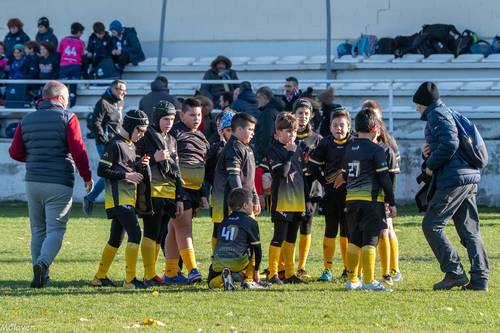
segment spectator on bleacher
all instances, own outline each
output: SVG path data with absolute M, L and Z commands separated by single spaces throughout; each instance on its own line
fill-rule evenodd
M 202 106 L 202 115 L 203 115 L 201 123 L 198 130 L 202 132 L 209 141 L 212 140 L 214 135 L 218 135 L 217 130 L 216 124 L 212 117 L 212 112 L 214 105 L 211 99 L 205 96 L 201 95 L 196 95 L 198 96 L 193 97 L 200 102 Z
M 135 66 L 140 62 L 144 61 L 145 57 L 139 40 L 135 28 L 131 27 L 123 27 L 120 21 L 115 20 L 110 23 L 110 31 L 112 35 L 113 44 L 112 57 L 119 70 L 123 71 L 126 65 L 130 63 Z
M 330 135 L 330 128 L 331 114 L 336 110 L 343 107 L 339 104 L 334 103 L 334 86 L 329 86 L 326 91 L 322 92 L 319 96 L 318 99 L 321 104 L 322 116 L 319 132 L 323 137 Z
M 88 126 L 94 134 L 97 151 L 100 157 L 104 154 L 106 145 L 111 138 L 118 134 L 122 119 L 122 112 L 124 105 L 124 98 L 126 94 L 126 83 L 122 80 L 114 80 L 110 86 L 96 103 L 94 109 L 92 116 L 90 119 L 91 123 Z M 83 206 L 83 212 L 88 216 L 92 215 L 94 203 L 97 198 L 104 189 L 104 181 L 101 177 L 97 182 L 93 191 L 84 197 Z
M 220 55 L 212 61 L 210 69 L 206 71 L 203 77 L 203 80 L 238 80 L 237 74 L 232 68 L 232 63 L 230 59 L 224 56 Z M 229 84 L 202 84 L 200 88 L 200 94 L 211 98 L 216 108 L 220 108 L 219 101 L 220 96 L 225 92 L 232 91 L 236 89 L 237 85 Z
M 42 17 L 37 21 L 38 32 L 37 32 L 35 40 L 39 43 L 46 42 L 50 42 L 53 46 L 54 50 L 57 50 L 58 46 L 58 40 L 54 33 L 53 29 L 50 26 L 50 25 L 49 21 L 47 17 Z
M 245 81 L 240 84 L 239 89 L 239 93 L 237 98 L 231 105 L 231 109 L 232 109 L 238 112 L 245 112 L 249 114 L 258 119 L 260 113 L 258 107 L 256 95 L 252 89 L 251 82 Z
M 223 111 L 230 106 L 233 102 L 233 93 L 231 92 L 225 92 L 220 96 L 219 107 L 220 105 L 220 110 Z
M 44 80 L 48 80 L 55 79 L 59 77 L 59 56 L 54 47 L 52 43 L 47 41 L 40 42 L 39 72 L 39 78 Z
M 286 77 L 286 81 L 284 85 L 284 90 L 285 94 L 282 98 L 282 100 L 284 104 L 284 110 L 287 111 L 291 112 L 293 109 L 293 105 L 297 99 L 301 96 L 302 92 L 299 88 L 299 83 L 297 78 L 291 76 L 287 78 Z
M 5 50 L 5 54 L 9 61 L 12 61 L 13 57 L 13 53 L 15 45 L 19 44 L 24 45 L 24 43 L 30 40 L 29 36 L 23 31 L 24 24 L 17 18 L 12 18 L 8 20 L 7 26 L 10 32 L 4 37 Z
M 113 43 L 110 35 L 105 29 L 105 25 L 101 22 L 95 22 L 93 25 L 93 33 L 90 35 L 87 46 L 87 56 L 92 67 L 90 72 L 92 77 L 101 78 L 111 77 L 113 68 L 106 71 L 105 68 L 101 68 L 101 71 L 99 71 L 100 66 L 103 61 L 108 61 L 111 66 L 113 65 L 112 58 Z M 103 62 L 103 67 L 106 67 Z
M 152 116 L 153 108 L 161 101 L 167 101 L 173 104 L 177 110 L 181 110 L 181 105 L 175 96 L 169 94 L 168 79 L 164 76 L 157 76 L 155 80 L 151 82 L 151 92 L 146 95 L 142 97 L 139 103 L 139 109 L 143 111 L 147 114 L 149 119 L 152 120 Z
M 271 89 L 271 88 L 265 86 L 258 89 L 256 94 L 259 110 L 260 111 L 255 131 L 254 140 L 256 165 L 260 165 L 272 142 L 275 125 L 275 121 L 278 114 L 284 110 L 284 105 L 279 99 L 275 97 Z
M 61 79 L 81 79 L 81 74 L 82 58 L 86 56 L 86 52 L 84 43 L 80 38 L 83 34 L 85 27 L 81 24 L 75 21 L 71 26 L 71 35 L 62 39 L 59 45 L 58 51 L 60 54 L 60 69 L 59 73 Z M 70 107 L 74 106 L 76 102 L 76 90 L 77 88 L 75 84 L 70 84 Z
M 27 41 L 24 45 L 25 56 L 26 60 L 26 66 L 28 66 L 29 70 L 25 77 L 27 79 L 37 79 L 39 75 L 39 59 L 38 55 L 39 51 L 39 44 L 35 41 Z
M 21 43 L 14 46 L 13 53 L 13 58 L 9 65 L 9 79 L 26 79 L 30 69 L 27 63 L 24 51 L 24 47 Z
M 5 76 L 8 70 L 8 60 L 6 56 L 5 55 L 5 45 L 4 43 L 0 41 L 0 79 L 3 79 Z
M 76 115 L 67 111 L 68 99 L 68 90 L 62 83 L 55 81 L 50 81 L 43 88 L 42 94 L 43 98 L 37 105 L 37 111 L 27 113 L 17 127 L 14 138 L 9 149 L 9 154 L 13 160 L 26 163 L 25 184 L 31 232 L 31 253 L 34 277 L 31 283 L 31 288 L 42 288 L 50 281 L 48 275 L 49 270 L 62 245 L 72 204 L 73 190 L 75 178 L 75 166 L 83 179 L 87 192 L 92 190 L 93 185 L 86 148 L 82 138 L 79 121 Z
M 314 128 L 312 129 L 317 132 L 320 126 L 321 120 L 321 105 L 316 99 L 314 95 L 314 91 L 312 87 L 307 87 L 307 89 L 300 94 L 300 99 L 307 99 L 311 104 L 313 108 L 310 121 L 310 125 Z
M 416 110 L 421 116 L 421 120 L 426 121 L 425 134 L 425 143 L 422 147 L 422 154 L 424 158 L 425 176 L 432 179 L 433 195 L 428 199 L 427 208 L 422 223 L 422 228 L 426 239 L 440 265 L 441 270 L 445 275 L 442 281 L 434 284 L 433 290 L 448 290 L 454 287 L 462 287 L 467 290 L 488 290 L 489 262 L 480 232 L 480 224 L 476 198 L 481 175 L 479 170 L 465 161 L 460 146 L 460 135 L 452 112 L 441 100 L 437 86 L 431 82 L 423 82 L 413 96 L 413 101 L 416 105 Z M 443 230 L 452 218 L 461 242 L 466 248 L 471 266 L 470 271 L 470 283 L 458 253 Z

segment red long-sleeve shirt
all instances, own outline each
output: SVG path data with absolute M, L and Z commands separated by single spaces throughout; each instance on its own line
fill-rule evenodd
M 91 181 L 91 172 L 88 158 L 85 144 L 82 137 L 79 120 L 74 114 L 70 119 L 66 128 L 66 141 L 70 155 L 71 154 L 80 175 L 85 182 Z M 21 123 L 19 123 L 9 150 L 10 157 L 15 160 L 21 162 L 25 162 L 26 158 L 26 151 L 22 135 Z

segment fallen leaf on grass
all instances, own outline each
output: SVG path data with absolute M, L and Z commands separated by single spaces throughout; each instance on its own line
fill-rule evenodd
M 83 317 L 82 316 L 79 320 L 82 322 L 87 322 L 91 320 Z
M 137 324 L 132 324 L 134 325 L 123 326 L 124 329 L 134 329 L 141 328 L 141 325 Z
M 225 315 L 228 316 L 234 316 L 233 312 L 229 312 Z
M 152 293 L 152 296 L 157 297 L 160 295 L 159 291 L 158 290 L 154 290 Z
M 151 318 L 145 318 L 142 324 L 146 326 L 150 326 L 157 327 L 155 326 L 165 327 L 166 325 L 166 324 L 158 320 Z
M 231 327 L 230 329 L 230 333 L 237 333 L 237 329 L 235 327 Z
M 452 307 L 445 307 L 444 309 L 451 312 L 454 310 Z

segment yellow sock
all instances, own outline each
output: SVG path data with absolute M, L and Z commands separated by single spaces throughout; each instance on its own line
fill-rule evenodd
M 282 251 L 281 250 L 278 264 L 278 271 L 280 272 L 285 270 L 285 265 L 284 252 Z
M 113 247 L 108 244 L 104 247 L 101 259 L 98 270 L 94 278 L 101 279 L 105 278 L 113 260 L 117 252 L 118 248 Z
M 183 261 L 186 266 L 188 273 L 191 272 L 192 269 L 197 268 L 197 265 L 193 248 L 187 248 L 179 250 L 180 255 Z
M 164 275 L 165 275 L 170 278 L 172 278 L 176 276 L 178 272 L 178 259 L 166 259 L 165 262 L 165 268 Z
M 255 262 L 254 258 L 252 258 L 249 263 L 247 267 L 245 269 L 246 276 L 245 281 L 249 281 L 249 282 L 253 281 L 253 277 L 255 270 L 255 265 L 254 267 Z
M 270 245 L 269 248 L 269 263 L 268 267 L 269 271 L 269 278 L 273 277 L 278 274 L 278 263 L 280 256 L 281 251 L 281 247 Z
M 216 277 L 212 278 L 209 282 L 209 287 L 212 289 L 219 289 L 224 288 L 224 284 L 223 280 L 222 275 L 217 275 Z
M 390 245 L 389 238 L 388 236 L 384 236 L 379 238 L 378 249 L 378 253 L 380 258 L 381 268 L 381 274 L 382 276 L 389 275 L 390 273 L 389 267 L 390 253 Z
M 212 236 L 211 245 L 212 249 L 212 253 L 216 252 L 215 251 L 215 250 L 217 243 L 217 238 L 213 237 Z
M 131 243 L 127 243 L 126 250 L 125 249 L 126 275 L 125 282 L 130 283 L 136 276 L 136 267 L 139 250 L 139 244 Z
M 141 243 L 141 253 L 143 261 L 144 269 L 144 277 L 147 281 L 151 279 L 156 275 L 155 264 L 156 246 L 156 242 L 148 237 L 144 237 Z
M 375 262 L 376 254 L 376 248 L 373 246 L 367 245 L 362 247 L 361 252 L 361 261 L 363 269 L 363 280 L 364 284 L 370 284 L 374 279 Z
M 347 254 L 348 242 L 348 238 L 346 237 L 342 237 L 341 235 L 340 240 L 340 250 L 344 268 L 348 267 L 347 266 Z
M 156 269 L 156 264 L 158 260 L 158 256 L 161 249 L 161 245 L 160 244 L 156 244 L 155 250 L 155 254 L 154 259 L 155 257 L 155 267 Z
M 306 263 L 308 256 L 311 244 L 311 234 L 309 234 L 305 235 L 301 234 L 299 240 L 299 253 L 298 270 L 302 270 L 305 269 Z
M 396 237 L 390 239 L 390 269 L 399 272 L 399 245 L 398 240 Z
M 294 264 L 295 258 L 295 245 L 294 243 L 290 243 L 285 241 L 282 245 L 282 252 L 284 252 L 285 270 L 285 279 L 289 278 L 294 275 L 295 275 L 295 268 Z
M 360 259 L 361 249 L 357 246 L 351 243 L 348 244 L 347 255 L 347 269 L 348 279 L 353 282 L 356 282 L 358 278 L 358 267 Z
M 336 239 L 334 238 L 324 237 L 323 242 L 323 250 L 324 264 L 324 268 L 329 269 L 331 272 L 333 268 L 333 258 L 335 250 L 335 245 Z

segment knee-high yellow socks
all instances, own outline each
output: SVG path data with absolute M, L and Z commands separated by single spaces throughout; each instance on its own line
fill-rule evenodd
M 399 246 L 397 237 L 393 237 L 395 238 L 390 238 L 390 269 L 394 271 L 399 272 Z
M 212 278 L 209 282 L 209 288 L 214 289 L 219 289 L 224 288 L 224 284 L 223 280 L 222 275 L 217 275 L 216 277 Z
M 389 237 L 386 235 L 383 236 L 379 238 L 378 248 L 378 252 L 380 257 L 381 269 L 381 276 L 385 276 L 390 274 L 389 266 L 390 254 L 390 246 Z
M 179 250 L 180 255 L 188 271 L 188 274 L 192 269 L 197 268 L 197 265 L 195 257 L 194 249 L 192 248 L 187 248 Z
M 213 237 L 212 237 L 211 241 L 212 255 L 215 251 L 216 246 L 217 244 L 217 240 L 218 242 L 217 238 Z
M 333 267 L 333 255 L 334 257 L 336 239 L 334 238 L 324 237 L 323 242 L 323 250 L 324 264 L 324 268 L 328 269 L 328 270 L 332 271 Z
M 141 243 L 141 253 L 143 261 L 144 269 L 144 279 L 149 280 L 156 276 L 156 266 L 155 268 L 156 260 L 156 242 L 148 237 L 144 237 Z
M 177 275 L 178 271 L 178 259 L 165 259 L 165 266 L 164 275 L 165 275 L 170 278 L 174 278 Z
M 360 260 L 361 250 L 359 247 L 351 243 L 348 244 L 347 253 L 347 271 L 348 279 L 352 282 L 356 282 L 358 279 L 358 268 Z
M 130 283 L 136 276 L 136 267 L 139 249 L 139 244 L 133 243 L 127 243 L 126 250 L 125 248 L 126 276 L 125 281 L 126 283 Z
M 310 248 L 311 244 L 311 234 L 300 234 L 299 243 L 299 255 L 298 266 L 298 270 L 305 270 L 305 268 Z
M 284 252 L 282 251 L 281 250 L 279 259 L 278 264 L 278 271 L 280 272 L 285 270 L 285 267 Z
M 348 242 L 348 238 L 346 237 L 342 237 L 341 235 L 340 240 L 340 250 L 344 268 L 345 270 L 347 267 L 347 254 Z
M 363 269 L 363 280 L 364 284 L 370 284 L 374 279 L 375 263 L 376 253 L 376 249 L 374 246 L 366 245 L 361 248 L 361 262 Z
M 110 267 L 117 252 L 118 248 L 112 246 L 108 244 L 107 243 L 105 247 L 104 247 L 101 259 L 98 270 L 95 276 L 96 279 L 101 279 L 105 278 Z
M 269 266 L 268 264 L 269 270 L 269 277 L 271 278 L 278 274 L 278 263 L 280 256 L 281 251 L 281 247 L 270 245 L 269 248 Z
M 285 279 L 287 279 L 295 275 L 295 268 L 294 264 L 295 258 L 295 245 L 294 243 L 290 243 L 285 241 L 282 245 L 282 252 L 284 252 L 285 268 Z

